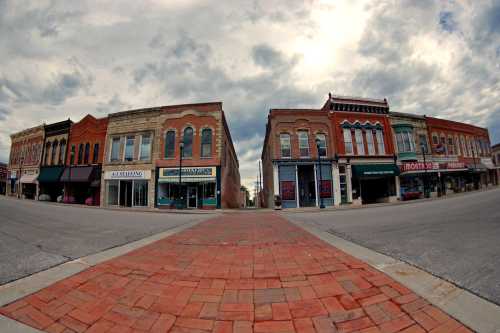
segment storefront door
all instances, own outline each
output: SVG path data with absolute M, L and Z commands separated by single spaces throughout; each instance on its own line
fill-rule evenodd
M 133 206 L 132 205 L 132 181 L 130 181 L 124 180 L 120 181 L 120 206 L 129 207 Z
M 196 208 L 197 206 L 197 187 L 195 186 L 188 186 L 187 190 L 187 194 L 188 198 L 187 205 L 188 208 Z

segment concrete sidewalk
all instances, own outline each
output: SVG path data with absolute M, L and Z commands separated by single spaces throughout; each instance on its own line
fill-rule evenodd
M 471 332 L 467 328 L 400 283 L 367 264 L 326 243 L 275 214 L 227 214 L 204 222 L 181 232 L 92 267 L 0 308 L 3 315 L 45 332 L 301 332 Z

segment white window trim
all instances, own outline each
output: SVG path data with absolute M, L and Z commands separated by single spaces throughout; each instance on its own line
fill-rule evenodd
M 365 139 L 364 141 L 363 133 L 362 129 L 355 128 L 355 136 L 357 152 L 357 155 L 361 156 L 365 156 L 366 154 L 364 144 Z M 360 134 L 359 136 L 361 140 L 360 141 L 362 142 L 358 142 L 358 133 Z M 362 153 L 360 153 L 360 148 L 359 150 L 360 145 L 362 148 Z
M 151 155 L 152 139 L 152 135 L 147 133 L 145 133 L 140 135 L 139 147 L 139 151 L 138 160 L 141 161 L 147 161 L 151 160 Z M 143 138 L 144 136 L 148 136 L 150 137 L 149 148 L 149 157 L 146 159 L 142 159 L 142 148 Z
M 310 155 L 309 134 L 308 131 L 304 130 L 301 130 L 299 131 L 298 132 L 299 153 L 299 157 L 302 158 L 308 158 L 312 155 Z M 303 156 L 302 157 L 301 150 L 306 148 L 306 147 L 301 147 L 301 135 L 300 134 L 304 133 L 306 136 L 307 141 L 307 155 Z
M 108 161 L 111 162 L 116 162 L 120 160 L 119 157 L 119 151 L 118 152 L 118 159 L 114 161 L 113 161 L 112 157 L 113 149 L 113 140 L 117 138 L 118 138 L 119 142 L 121 141 L 121 136 L 114 136 L 110 138 L 110 146 L 109 157 Z M 76 155 L 76 148 L 80 146 L 76 146 L 75 149 L 75 157 Z M 121 146 L 119 143 L 118 148 L 119 150 Z M 77 158 L 74 159 L 77 161 Z
M 327 138 L 326 134 L 322 133 L 317 133 L 316 136 L 317 139 L 319 135 L 320 136 L 323 136 L 324 140 L 323 140 L 325 145 L 324 150 L 325 148 L 325 154 L 324 156 L 320 156 L 320 158 L 327 158 L 328 156 L 328 149 Z
M 375 155 L 376 151 L 375 146 L 375 142 L 373 136 L 373 132 L 372 130 L 368 130 L 364 133 L 366 133 L 366 136 L 367 140 L 366 140 L 368 151 L 368 155 L 371 156 Z M 370 141 L 371 139 L 371 144 L 372 150 L 370 150 Z M 368 140 L 368 137 L 370 137 L 370 140 Z
M 291 135 L 288 133 L 280 133 L 279 137 L 280 143 L 280 157 L 284 159 L 291 159 L 292 155 L 291 139 Z M 283 148 L 282 142 L 281 140 L 282 136 L 287 136 L 288 140 L 288 147 L 290 154 L 289 156 L 283 156 Z
M 344 147 L 345 153 L 347 155 L 352 155 L 354 154 L 354 150 L 352 136 L 352 132 L 350 128 L 343 128 Z M 347 147 L 346 142 L 350 143 L 350 152 L 347 152 Z M 350 138 L 350 141 L 346 141 L 346 134 L 344 133 L 348 133 L 348 137 Z
M 385 144 L 385 142 L 383 130 L 379 129 L 377 129 L 376 132 L 377 146 L 378 154 L 381 155 L 386 155 Z M 379 138 L 379 135 L 381 137 Z M 382 149 L 379 148 L 382 147 Z M 379 134 L 377 133 L 380 133 L 380 135 Z
M 132 153 L 132 160 L 128 161 L 126 159 L 125 160 L 128 137 L 132 137 L 134 138 L 133 151 L 134 149 L 135 143 L 135 139 L 136 135 L 125 135 L 124 145 L 122 161 L 125 162 L 130 162 L 134 161 L 134 150 Z

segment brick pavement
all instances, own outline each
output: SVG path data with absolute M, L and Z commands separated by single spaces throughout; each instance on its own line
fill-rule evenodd
M 52 285 L 32 295 L 0 308 L 0 313 L 33 327 L 50 333 L 145 332 L 180 332 L 255 333 L 275 332 L 320 333 L 324 332 L 361 333 L 394 332 L 415 333 L 472 332 L 408 289 L 365 263 L 350 256 L 272 213 L 225 214 L 167 238 L 96 266 Z

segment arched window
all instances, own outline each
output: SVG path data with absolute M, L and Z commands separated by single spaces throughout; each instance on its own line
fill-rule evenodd
M 82 164 L 83 158 L 83 151 L 84 147 L 83 144 L 79 144 L 78 159 L 78 164 Z
M 50 142 L 47 142 L 45 148 L 45 152 L 44 165 L 48 165 L 49 163 L 50 150 L 51 146 Z
M 58 144 L 59 143 L 58 140 L 56 140 L 52 143 L 51 160 L 51 165 L 55 165 L 56 163 L 56 155 Z
M 184 145 L 183 152 L 183 157 L 192 157 L 193 134 L 193 130 L 191 127 L 187 127 L 184 131 L 183 140 Z
M 70 165 L 74 165 L 75 161 L 75 157 L 76 149 L 75 145 L 72 145 L 71 148 L 70 161 Z
M 64 138 L 60 143 L 60 150 L 59 155 L 58 164 L 64 164 L 65 162 L 66 145 L 66 141 Z
M 89 163 L 90 149 L 90 145 L 91 144 L 87 143 L 86 142 L 85 147 L 84 160 L 84 164 L 88 164 Z
M 93 152 L 93 156 L 92 163 L 96 164 L 97 162 L 98 164 L 99 150 L 99 143 L 95 143 L 94 146 Z
M 211 157 L 212 153 L 212 130 L 207 128 L 202 130 L 201 147 L 201 157 Z
M 165 158 L 174 158 L 175 156 L 175 131 L 171 130 L 170 130 L 166 133 L 165 138 Z

